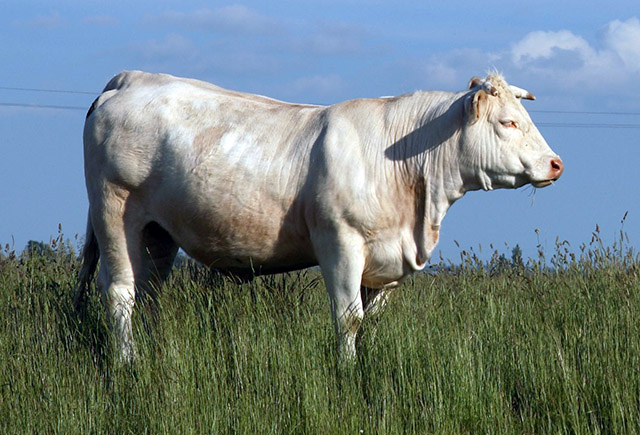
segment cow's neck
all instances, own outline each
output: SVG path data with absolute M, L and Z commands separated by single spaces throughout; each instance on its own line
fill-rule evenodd
M 397 178 L 412 194 L 415 199 L 415 213 L 414 236 L 417 248 L 417 267 L 423 266 L 432 252 L 438 240 L 440 225 L 450 206 L 466 192 L 459 165 L 458 146 L 463 117 L 463 105 L 460 95 L 440 93 L 419 93 L 406 97 L 407 101 L 398 101 L 408 106 L 404 111 L 418 117 L 418 121 L 412 127 L 409 123 L 401 139 L 394 142 L 391 148 L 394 152 L 391 160 L 394 164 Z

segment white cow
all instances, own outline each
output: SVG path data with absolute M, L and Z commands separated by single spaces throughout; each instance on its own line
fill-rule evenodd
M 399 285 L 407 276 L 424 268 L 436 244 L 442 220 L 450 206 L 470 190 L 520 187 L 529 183 L 538 188 L 552 184 L 563 173 L 563 161 L 549 148 L 519 100 L 535 98 L 528 92 L 510 85 L 498 74 L 472 79 L 464 92 L 417 92 L 396 97 L 352 100 L 329 106 L 291 104 L 260 96 L 226 90 L 200 81 L 134 71 L 121 73 L 110 81 L 89 110 L 84 130 L 84 156 L 86 183 L 90 206 L 82 269 L 75 301 L 81 303 L 100 256 L 102 261 L 97 281 L 124 359 L 131 359 L 135 353 L 130 321 L 136 293 L 160 283 L 167 277 L 179 247 L 204 265 L 244 277 L 288 271 L 319 265 L 324 276 L 340 350 L 347 355 L 355 355 L 355 337 L 364 314 L 384 304 L 386 291 Z

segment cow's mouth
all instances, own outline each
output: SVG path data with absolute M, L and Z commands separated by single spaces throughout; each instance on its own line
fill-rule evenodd
M 546 187 L 552 184 L 557 180 L 553 179 L 548 179 L 546 180 L 531 182 L 531 184 L 536 188 L 541 188 Z

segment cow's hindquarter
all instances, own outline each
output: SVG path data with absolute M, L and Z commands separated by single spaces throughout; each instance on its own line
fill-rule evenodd
M 147 155 L 152 153 L 139 154 L 134 151 L 138 143 L 128 126 L 122 126 L 122 119 L 118 114 L 118 91 L 111 90 L 101 95 L 94 104 L 85 124 L 84 135 L 84 159 L 86 183 L 90 206 L 90 222 L 99 247 L 101 262 L 98 278 L 98 283 L 104 304 L 109 314 L 109 321 L 121 348 L 121 357 L 131 360 L 135 353 L 132 334 L 131 317 L 136 294 L 135 289 L 136 277 L 140 276 L 143 263 L 143 231 L 145 224 L 145 211 L 142 205 L 136 198 L 136 188 L 146 177 L 147 161 L 134 161 L 131 155 Z

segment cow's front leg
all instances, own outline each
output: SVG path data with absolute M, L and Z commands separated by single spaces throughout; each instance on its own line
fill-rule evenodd
M 363 303 L 363 309 L 368 318 L 370 315 L 375 316 L 379 315 L 385 308 L 393 288 L 387 288 L 375 289 L 363 286 L 361 289 L 361 295 Z
M 375 289 L 364 286 L 360 289 L 363 306 L 364 314 L 367 319 L 367 322 L 365 326 L 366 330 L 363 337 L 363 331 L 361 331 L 357 341 L 362 341 L 364 337 L 368 337 L 368 342 L 373 343 L 376 337 L 378 325 L 380 319 L 380 315 L 384 310 L 388 301 L 393 288 L 387 288 Z
M 331 311 L 338 342 L 338 347 L 340 354 L 348 358 L 353 358 L 356 354 L 356 336 L 364 315 L 360 289 L 365 261 L 363 251 L 363 243 L 358 234 L 337 236 L 337 235 L 324 234 L 315 238 L 314 246 L 325 282 L 330 302 Z

